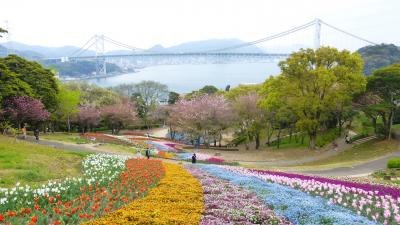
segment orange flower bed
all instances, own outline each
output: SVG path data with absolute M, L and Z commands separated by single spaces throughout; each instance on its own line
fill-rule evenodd
M 165 174 L 165 169 L 160 160 L 134 159 L 130 159 L 125 162 L 125 170 L 120 173 L 113 182 L 101 183 L 94 181 L 93 185 L 83 186 L 71 186 L 69 190 L 55 196 L 48 195 L 35 197 L 33 207 L 28 206 L 17 210 L 8 211 L 4 214 L 0 213 L 0 224 L 60 224 L 79 224 L 86 221 L 101 217 L 108 213 L 116 210 L 133 201 L 146 195 L 148 191 L 158 183 Z

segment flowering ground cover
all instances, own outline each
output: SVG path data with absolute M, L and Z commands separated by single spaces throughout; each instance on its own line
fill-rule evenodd
M 197 167 L 191 166 L 185 167 L 198 179 L 199 179 L 203 187 L 205 211 L 203 216 L 202 216 L 200 224 L 205 225 L 220 224 L 218 225 L 227 224 L 289 224 L 291 223 L 275 215 L 275 213 L 269 208 L 254 194 L 243 188 L 211 175 L 202 170 Z
M 158 181 L 163 177 L 165 171 L 160 161 L 155 160 L 133 159 L 129 159 L 123 156 L 100 154 L 90 156 L 83 162 L 84 176 L 81 178 L 71 178 L 58 182 L 50 182 L 37 189 L 33 189 L 28 186 L 2 190 L 0 193 L 0 223 L 13 224 L 76 224 L 95 218 L 97 218 L 111 211 L 115 210 L 132 201 L 145 195 L 151 187 L 155 186 Z
M 146 197 L 135 201 L 131 204 L 121 209 L 107 215 L 102 218 L 92 221 L 88 224 L 96 225 L 101 224 L 178 224 L 183 225 L 188 224 L 198 224 L 202 215 L 204 210 L 203 205 L 203 192 L 202 187 L 198 180 L 194 177 L 180 165 L 164 163 L 166 170 L 166 175 L 155 188 L 151 189 Z
M 397 188 L 380 185 L 365 184 L 319 177 L 315 177 L 279 172 L 256 170 L 252 170 L 241 168 L 226 167 L 228 170 L 242 174 L 256 177 L 261 179 L 267 181 L 291 187 L 300 190 L 313 196 L 318 196 L 327 199 L 330 203 L 340 205 L 349 208 L 359 215 L 362 215 L 372 220 L 386 224 L 400 224 L 400 216 L 399 212 L 400 206 L 400 189 Z
M 257 194 L 266 204 L 271 205 L 276 213 L 289 219 L 289 221 L 295 224 L 341 224 L 346 225 L 350 224 L 355 225 L 360 224 L 376 224 L 376 223 L 363 216 L 358 215 L 350 210 L 340 206 L 332 204 L 327 200 L 317 196 L 312 196 L 304 192 L 291 187 L 263 180 L 258 177 L 251 174 L 244 174 L 239 171 L 235 172 L 228 170 L 230 167 L 204 165 L 204 166 L 199 167 L 213 175 L 229 181 L 233 183 L 241 186 Z

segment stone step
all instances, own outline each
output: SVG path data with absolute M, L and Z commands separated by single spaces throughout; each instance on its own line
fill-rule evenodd
M 378 138 L 375 136 L 368 136 L 370 137 L 366 137 L 353 142 L 352 144 L 358 145 L 359 144 L 365 143 L 365 142 Z

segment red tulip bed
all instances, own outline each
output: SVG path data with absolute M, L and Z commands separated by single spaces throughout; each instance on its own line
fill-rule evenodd
M 90 156 L 82 163 L 86 174 L 81 178 L 70 178 L 58 183 L 51 182 L 36 189 L 32 189 L 28 186 L 18 186 L 12 189 L 0 189 L 0 224 L 79 224 L 83 222 L 98 218 L 109 212 L 113 211 L 147 194 L 148 190 L 156 185 L 165 174 L 165 170 L 160 160 L 131 159 L 121 156 L 100 154 Z

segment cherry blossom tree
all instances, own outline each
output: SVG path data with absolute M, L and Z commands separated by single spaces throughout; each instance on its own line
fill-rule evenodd
M 45 108 L 41 101 L 28 96 L 15 96 L 7 99 L 4 103 L 4 115 L 12 121 L 16 122 L 16 123 L 20 129 L 22 123 L 34 123 L 41 122 L 47 120 L 50 114 Z
M 223 96 L 213 95 L 202 95 L 189 100 L 181 100 L 175 105 L 171 109 L 169 121 L 173 123 L 177 127 L 178 131 L 188 134 L 199 142 L 202 137 L 207 148 L 212 138 L 214 140 L 218 139 L 221 140 L 223 131 L 227 128 L 233 117 L 232 110 L 229 104 Z
M 100 111 L 97 109 L 93 107 L 87 106 L 80 106 L 78 112 L 75 116 L 74 116 L 72 121 L 76 123 L 80 126 L 82 133 L 84 133 L 89 129 L 91 129 L 99 124 L 100 120 Z
M 126 127 L 124 126 L 132 125 L 136 123 L 138 123 L 139 120 L 134 105 L 133 105 L 127 101 L 125 102 L 119 103 L 102 107 L 101 110 L 101 115 L 102 119 L 108 126 L 112 131 L 113 134 L 118 134 L 121 128 Z
M 265 111 L 263 110 L 257 105 L 260 98 L 256 91 L 252 91 L 243 95 L 237 96 L 234 100 L 232 104 L 237 116 L 237 120 L 236 121 L 239 127 L 239 136 L 243 137 L 245 141 L 246 148 L 248 149 L 248 141 L 255 140 L 256 144 L 256 149 L 258 149 L 260 145 L 260 135 L 264 125 L 266 124 L 265 117 Z

